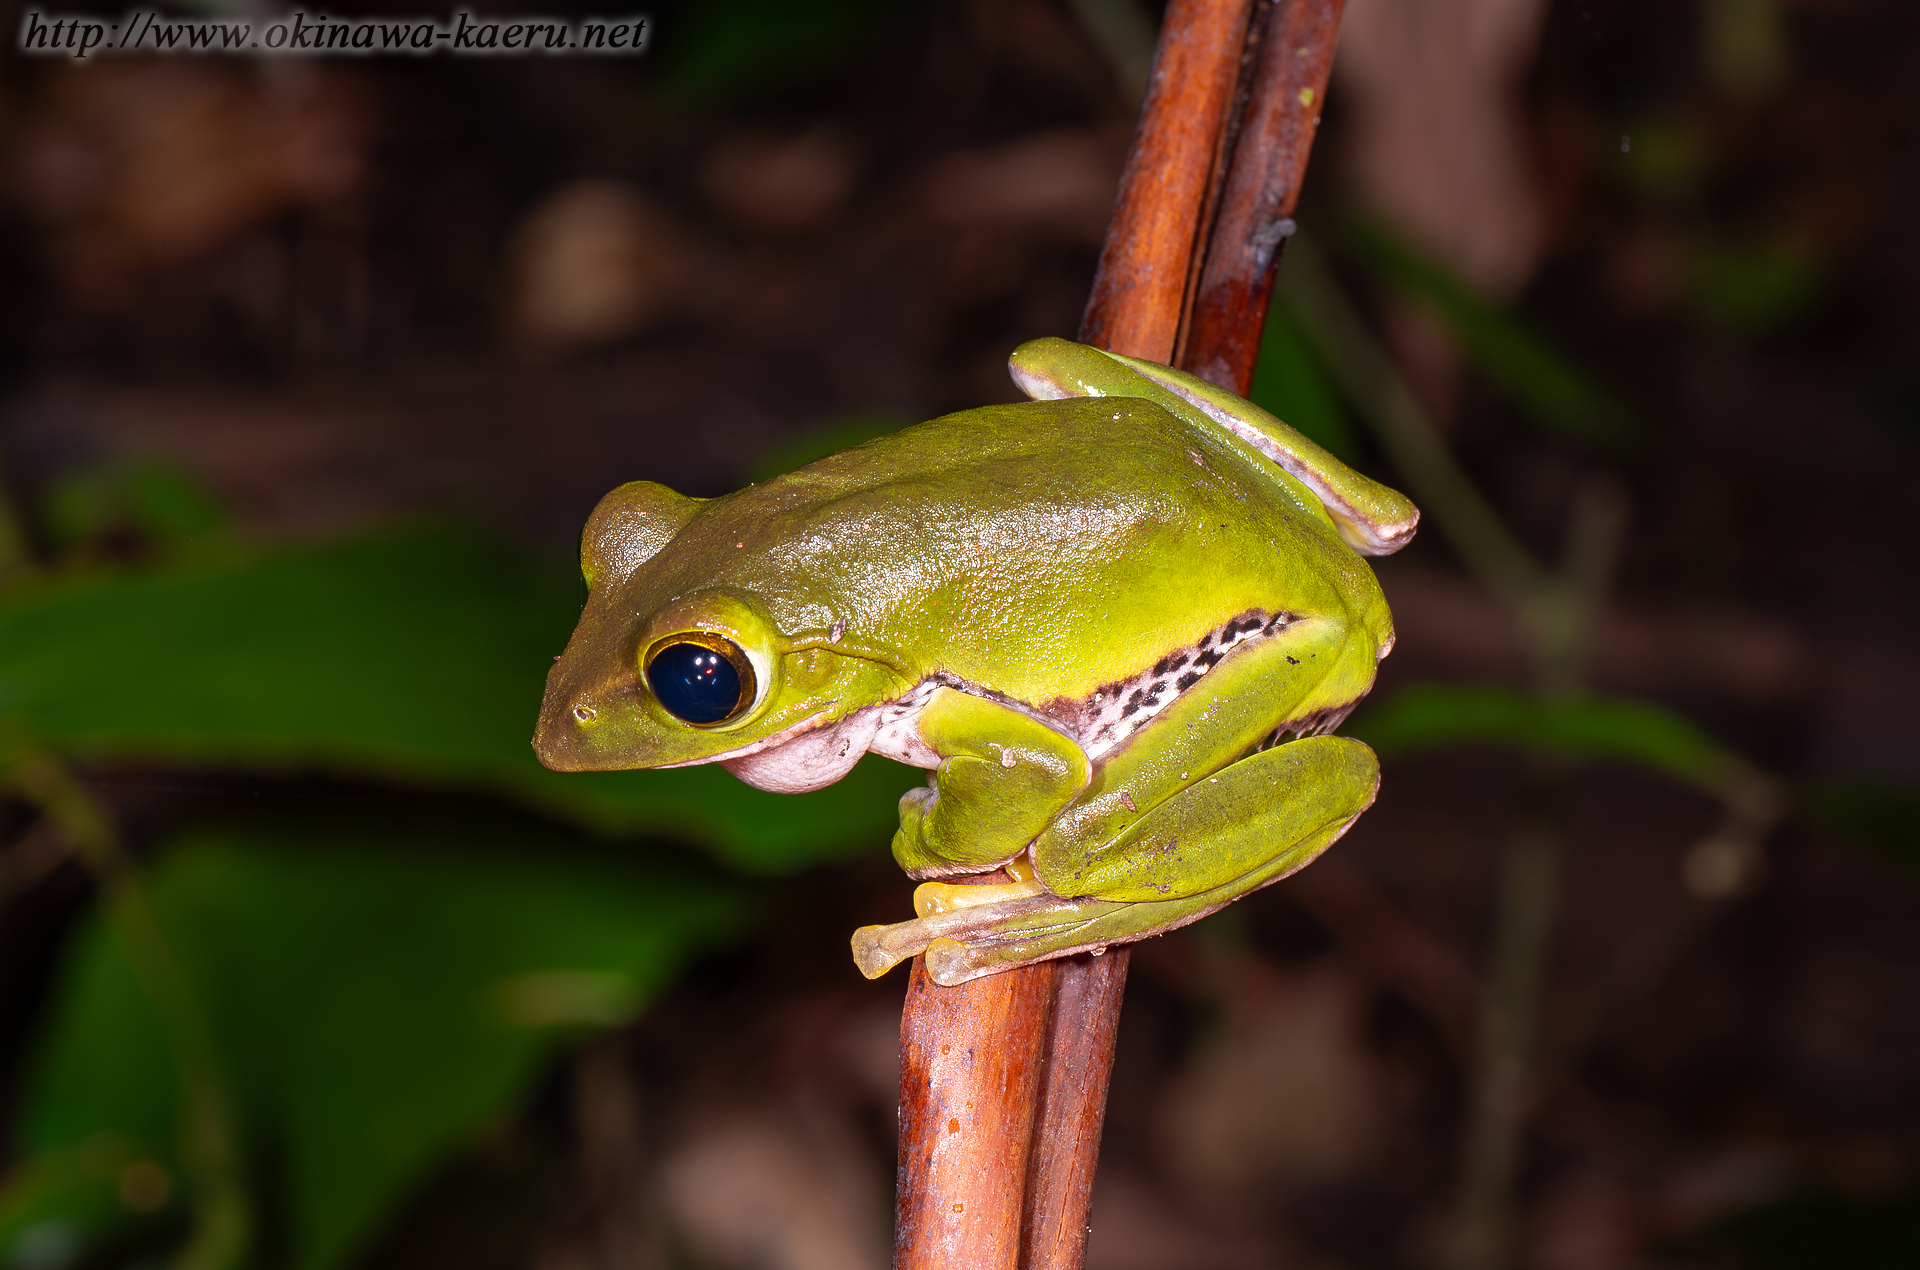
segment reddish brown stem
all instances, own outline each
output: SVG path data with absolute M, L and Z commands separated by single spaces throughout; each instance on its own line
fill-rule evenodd
M 1252 0 L 1172 0 L 1167 9 L 1147 91 L 1080 332 L 1081 341 L 1117 352 L 1170 363 L 1183 310 L 1191 262 L 1198 256 L 1217 151 L 1234 97 Z
M 1225 367 L 1223 385 L 1244 393 L 1260 341 L 1278 241 L 1272 226 L 1291 210 L 1324 93 L 1341 0 L 1172 0 L 1080 335 L 1084 342 L 1131 355 L 1171 363 L 1178 338 L 1199 365 Z M 1099 958 L 1082 956 L 996 974 L 952 988 L 933 986 L 916 956 L 902 1023 L 902 1070 L 895 1268 L 905 1270 L 1078 1270 L 1084 1257 L 1088 1211 L 1129 953 L 1123 946 Z M 1241 86 L 1250 29 L 1264 32 L 1251 85 Z M 1269 92 L 1263 78 L 1282 62 L 1283 87 Z M 1189 323 L 1187 307 L 1197 293 L 1207 304 Z M 1276 39 L 1285 41 L 1291 60 L 1270 53 Z M 1248 109 L 1242 126 L 1233 119 L 1237 103 Z
M 1099 957 L 1084 954 L 1059 961 L 1036 1127 L 1028 1162 L 1028 1178 L 1023 1230 L 1023 1270 L 1079 1270 L 1084 1260 L 1092 1186 L 1101 1140 L 1108 1088 L 1131 950 L 1122 945 Z
M 1324 102 L 1344 0 L 1281 0 L 1263 27 L 1247 107 L 1236 136 L 1204 264 L 1181 342 L 1179 365 L 1239 395 L 1250 388 L 1280 252 L 1287 234 Z
M 900 1133 L 896 1200 L 895 1267 L 916 1270 L 1015 1270 L 1019 1266 L 1025 1177 L 1058 963 L 1046 962 L 943 989 L 927 978 L 923 958 L 915 956 L 902 1018 Z

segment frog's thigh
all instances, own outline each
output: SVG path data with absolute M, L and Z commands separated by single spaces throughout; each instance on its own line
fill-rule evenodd
M 1312 858 L 1372 802 L 1378 787 L 1378 764 L 1370 748 L 1348 737 L 1311 737 L 1257 753 L 1182 791 L 1128 827 L 1100 857 L 1075 872 L 1073 895 L 1140 903 L 1176 899 L 1214 890 L 1277 864 L 1288 871 Z
M 1085 789 L 1090 777 L 1090 760 L 1076 741 L 1039 720 L 1001 703 L 944 688 L 929 701 L 916 722 L 922 740 L 942 758 L 930 789 L 912 790 L 900 802 L 901 827 L 893 843 L 894 856 L 912 877 L 928 877 L 969 871 L 1003 862 L 1017 853 Z
M 1317 710 L 1342 708 L 1365 692 L 1371 681 L 1373 658 L 1364 641 L 1350 639 L 1344 623 L 1328 619 L 1308 619 L 1236 650 L 1102 764 L 1087 792 L 1055 820 L 1035 843 L 1034 860 L 1038 875 L 1054 893 L 1069 896 L 1089 894 L 1089 876 L 1104 874 L 1108 858 L 1123 852 L 1120 836 L 1163 802 L 1228 765 L 1288 721 L 1311 717 Z

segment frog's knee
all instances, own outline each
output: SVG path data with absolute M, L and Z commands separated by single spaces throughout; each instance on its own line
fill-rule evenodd
M 937 800 L 938 791 L 930 787 L 917 787 L 904 793 L 898 803 L 899 826 L 892 840 L 891 849 L 897 863 L 910 874 L 940 863 L 937 855 L 926 841 L 927 816 Z

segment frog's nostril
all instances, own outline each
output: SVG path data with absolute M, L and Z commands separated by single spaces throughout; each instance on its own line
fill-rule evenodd
M 581 723 L 585 723 L 594 719 L 596 712 L 592 707 L 583 703 L 574 705 L 571 712 L 574 718 Z

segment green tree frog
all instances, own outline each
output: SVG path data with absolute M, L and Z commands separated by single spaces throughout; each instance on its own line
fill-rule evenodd
M 1300 868 L 1339 837 L 1375 797 L 1379 768 L 1367 746 L 1330 734 L 1366 692 L 1394 639 L 1390 613 L 1365 556 L 1392 553 L 1412 537 L 1419 513 L 1405 498 L 1353 471 L 1273 416 L 1195 376 L 1050 337 L 1021 345 L 1009 366 L 1031 402 L 966 410 L 908 428 L 718 499 L 692 499 L 645 480 L 619 486 L 596 507 L 583 534 L 582 567 L 591 592 L 578 628 L 549 678 L 534 746 L 547 767 L 569 771 L 718 764 L 762 790 L 802 792 L 836 782 L 869 750 L 933 771 L 928 784 L 902 797 L 892 853 L 919 886 L 914 920 L 862 928 L 853 938 L 856 963 L 871 978 L 918 952 L 939 984 L 1168 931 Z M 1005 880 L 973 885 L 939 880 L 998 871 Z

